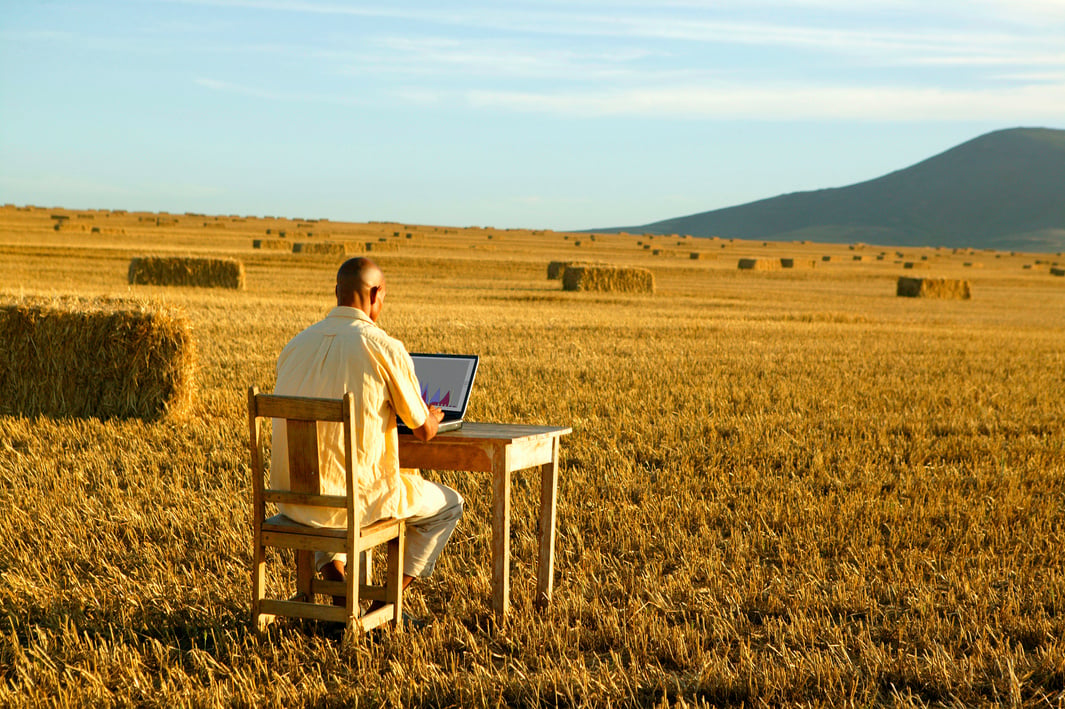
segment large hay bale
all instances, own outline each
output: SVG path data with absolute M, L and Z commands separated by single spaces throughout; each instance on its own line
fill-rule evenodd
M 564 270 L 562 276 L 563 290 L 572 291 L 621 292 L 630 293 L 655 293 L 655 282 L 653 273 L 647 269 L 642 268 L 599 265 L 582 265 L 570 264 Z
M 254 239 L 252 243 L 254 249 L 292 251 L 292 243 L 283 239 Z
M 814 259 L 810 259 L 798 258 L 800 259 L 782 257 L 780 260 L 781 267 L 787 269 L 810 269 L 816 267 L 816 262 Z
M 224 258 L 165 257 L 146 256 L 131 258 L 128 274 L 129 284 L 207 287 L 216 287 L 243 290 L 245 286 L 245 272 L 243 263 L 235 259 Z
M 180 415 L 190 407 L 193 394 L 195 359 L 194 344 L 187 319 L 179 312 L 126 301 L 72 299 L 22 299 L 0 303 L 0 415 L 157 419 L 167 414 Z
M 740 258 L 738 264 L 738 268 L 742 270 L 748 270 L 767 271 L 778 270 L 782 267 L 780 259 L 760 258 Z
M 1050 274 L 1056 276 L 1065 276 L 1065 268 L 1058 268 L 1052 267 L 1050 270 Z
M 904 276 L 898 278 L 897 287 L 897 296 L 906 297 L 920 297 L 954 299 L 969 299 L 971 295 L 970 285 L 968 281 L 955 279 L 937 278 L 917 278 Z
M 317 255 L 344 256 L 350 254 L 363 252 L 364 248 L 363 244 L 356 242 L 334 241 L 325 241 L 323 242 L 297 242 L 292 245 L 292 249 L 293 253 Z

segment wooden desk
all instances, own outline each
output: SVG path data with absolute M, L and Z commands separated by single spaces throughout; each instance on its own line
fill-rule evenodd
M 541 499 L 539 521 L 539 558 L 537 580 L 537 605 L 543 608 L 550 603 L 553 587 L 553 572 L 558 466 L 559 437 L 571 433 L 570 427 L 558 427 L 466 422 L 460 430 L 438 434 L 432 441 L 423 443 L 410 434 L 399 435 L 399 458 L 402 467 L 491 473 L 493 494 L 492 533 L 492 608 L 501 620 L 509 610 L 510 593 L 509 578 L 510 544 L 510 473 L 539 465 L 541 477 Z

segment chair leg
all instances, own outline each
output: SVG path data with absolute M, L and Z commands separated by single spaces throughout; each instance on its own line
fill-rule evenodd
M 361 612 L 360 603 L 360 574 L 358 569 L 354 569 L 355 573 L 345 573 L 346 594 L 345 605 L 347 615 L 345 635 L 346 642 L 353 633 L 363 633 L 363 626 L 359 617 Z
M 296 557 L 297 579 L 297 593 L 302 596 L 305 602 L 314 602 L 312 591 L 312 581 L 315 575 L 314 562 L 314 552 L 303 550 L 296 550 Z
M 387 602 L 393 604 L 394 616 L 393 621 L 397 631 L 401 631 L 403 626 L 402 614 L 403 610 L 402 602 L 403 590 L 403 563 L 405 551 L 405 525 L 401 524 L 396 538 L 388 542 L 387 557 L 387 568 L 386 591 Z
M 266 570 L 265 557 L 265 550 L 263 546 L 257 543 L 253 551 L 254 556 L 252 570 L 252 620 L 257 632 L 263 633 L 269 624 L 274 620 L 274 615 L 261 613 L 261 602 L 265 595 L 265 574 Z
M 372 581 L 372 549 L 367 549 L 359 554 L 359 566 L 360 582 L 364 585 L 370 585 Z

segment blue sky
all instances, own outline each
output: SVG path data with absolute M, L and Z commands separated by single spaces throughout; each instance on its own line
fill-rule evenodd
M 336 0 L 115 0 L 100 2 L 0 0 L 0 202 L 81 208 L 114 208 L 506 227 L 574 229 L 641 224 L 795 191 L 850 184 L 902 168 L 990 130 L 1018 126 L 1065 127 L 1065 0 L 687 0 L 349 3 Z

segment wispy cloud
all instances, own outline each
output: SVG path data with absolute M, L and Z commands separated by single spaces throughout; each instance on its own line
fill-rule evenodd
M 902 87 L 865 87 L 798 85 L 761 86 L 755 87 L 724 85 L 714 87 L 686 86 L 580 93 L 547 93 L 492 91 L 470 91 L 463 96 L 473 107 L 579 117 L 642 116 L 710 119 L 802 120 L 886 120 L 897 121 L 970 120 L 976 117 L 986 120 L 1060 120 L 1065 83 L 995 90 L 921 89 Z

